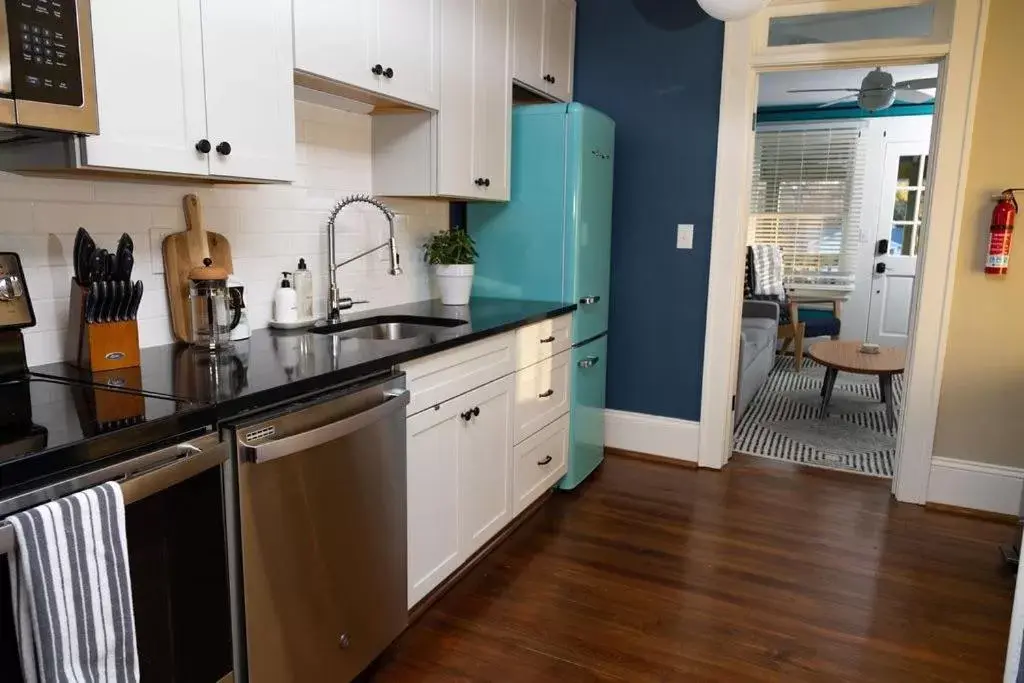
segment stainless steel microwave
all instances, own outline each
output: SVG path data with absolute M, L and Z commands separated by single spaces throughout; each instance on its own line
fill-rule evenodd
M 31 129 L 72 133 L 95 134 L 99 132 L 90 8 L 89 0 L 0 0 L 0 125 L 7 129 L 0 132 L 0 142 L 35 137 Z

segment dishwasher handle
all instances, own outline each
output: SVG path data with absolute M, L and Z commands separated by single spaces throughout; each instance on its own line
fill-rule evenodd
M 410 394 L 406 388 L 384 392 L 388 400 L 370 409 L 308 431 L 261 444 L 251 445 L 243 441 L 239 441 L 239 455 L 244 461 L 259 464 L 304 451 L 309 449 L 351 434 L 384 419 L 406 406 L 410 401 Z

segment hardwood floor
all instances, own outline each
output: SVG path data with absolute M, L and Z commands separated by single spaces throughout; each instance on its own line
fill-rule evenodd
M 631 681 L 998 681 L 1001 677 L 1015 577 L 1003 567 L 996 544 L 1012 538 L 1013 525 L 889 502 L 888 481 L 806 468 L 738 455 L 724 472 L 699 471 L 610 456 L 595 476 L 574 493 L 559 493 L 414 624 L 365 676 L 371 681 Z

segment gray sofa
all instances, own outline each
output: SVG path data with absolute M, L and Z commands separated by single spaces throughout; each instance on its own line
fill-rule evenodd
M 766 301 L 754 301 L 748 300 L 743 302 L 741 334 L 736 392 L 737 402 L 734 419 L 737 423 L 744 413 L 757 390 L 764 384 L 773 366 L 776 347 L 779 322 L 779 307 L 777 303 Z

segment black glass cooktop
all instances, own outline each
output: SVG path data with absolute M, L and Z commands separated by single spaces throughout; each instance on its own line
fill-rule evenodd
M 185 434 L 209 426 L 209 418 L 203 405 L 169 398 L 144 395 L 108 388 L 35 377 L 0 382 L 0 493 L 104 459 L 118 456 L 130 457 L 145 451 L 161 447 Z

